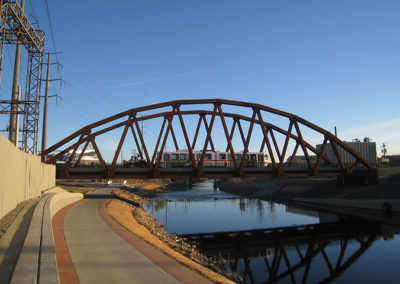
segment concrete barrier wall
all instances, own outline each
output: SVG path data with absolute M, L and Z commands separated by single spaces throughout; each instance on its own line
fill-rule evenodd
M 83 198 L 83 194 L 79 193 L 71 193 L 57 193 L 52 195 L 46 203 L 43 212 L 42 235 L 41 240 L 42 238 L 40 253 L 40 267 L 38 283 L 55 283 L 53 284 L 59 283 L 54 241 L 52 225 L 52 220 L 54 216 L 58 211 L 72 203 L 80 200 Z
M 0 134 L 0 218 L 15 208 L 17 204 L 25 200 L 35 197 L 40 196 L 42 191 L 51 188 L 55 186 L 55 166 L 42 163 L 40 157 L 26 153 L 17 149 L 13 144 L 9 142 L 7 138 Z
M 50 207 L 49 213 L 50 215 L 50 219 L 52 220 L 54 216 L 58 211 L 72 203 L 81 200 L 85 196 L 81 193 L 72 193 L 66 192 L 64 193 L 59 193 L 52 197 Z
M 52 193 L 44 195 L 36 206 L 27 234 L 11 279 L 10 283 L 14 284 L 35 283 L 44 283 L 55 284 L 59 283 L 52 225 L 52 219 L 57 212 L 66 206 L 83 198 L 83 194 L 79 193 L 74 193 L 63 192 L 59 193 Z

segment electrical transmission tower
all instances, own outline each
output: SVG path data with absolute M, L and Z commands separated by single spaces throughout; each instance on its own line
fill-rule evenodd
M 6 0 L 0 0 L 1 7 L 0 14 L 0 80 L 3 67 L 4 48 L 5 44 L 12 44 L 16 45 L 16 55 L 12 96 L 10 100 L 0 100 L 0 114 L 5 114 L 10 116 L 10 123 L 8 131 L 10 140 L 16 147 L 20 143 L 19 148 L 26 152 L 37 154 L 37 149 L 39 122 L 40 97 L 42 70 L 42 64 L 44 48 L 44 32 L 40 30 L 35 29 L 24 12 L 24 0 L 20 4 L 16 1 Z M 25 47 L 28 53 L 27 66 L 27 72 L 24 96 L 21 101 L 20 87 L 18 85 L 20 58 L 20 48 L 21 44 Z M 19 115 L 23 115 L 23 127 L 21 131 L 19 129 Z M 18 138 L 20 132 L 22 138 Z

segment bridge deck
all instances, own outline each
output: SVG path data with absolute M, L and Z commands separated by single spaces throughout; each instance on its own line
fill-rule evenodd
M 79 167 L 77 168 L 70 168 L 67 174 L 64 168 L 57 168 L 57 178 L 71 178 L 76 179 L 99 178 L 186 178 L 194 177 L 203 178 L 228 178 L 232 177 L 255 178 L 270 178 L 279 176 L 282 177 L 308 177 L 312 176 L 317 177 L 331 177 L 340 176 L 344 174 L 342 170 L 331 167 L 321 168 L 317 171 L 311 171 L 306 168 L 289 168 L 278 171 L 271 168 L 243 168 L 240 172 L 233 168 L 204 168 L 200 171 L 192 168 L 161 168 L 157 169 L 141 168 L 116 168 L 112 170 L 100 168 Z M 355 169 L 352 174 L 354 176 L 373 176 L 373 172 L 360 169 Z

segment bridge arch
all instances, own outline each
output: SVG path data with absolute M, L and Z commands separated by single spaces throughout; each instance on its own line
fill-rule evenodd
M 67 158 L 57 171 L 58 177 L 84 178 L 139 177 L 256 177 L 295 176 L 329 176 L 350 175 L 358 173 L 370 174 L 374 172 L 373 166 L 362 156 L 328 131 L 296 115 L 262 105 L 253 103 L 219 99 L 201 99 L 199 100 L 177 100 L 130 109 L 86 126 L 82 128 L 45 150 L 41 155 L 44 162 L 56 164 L 62 156 Z M 118 162 L 123 145 L 129 132 L 134 141 L 135 148 L 143 161 L 143 168 L 123 168 Z M 106 162 L 104 154 L 96 142 L 96 138 L 118 129 L 121 131 L 118 145 L 113 150 L 111 162 Z M 186 151 L 187 163 L 182 167 L 170 168 L 163 159 L 168 139 L 173 142 L 175 151 Z M 226 157 L 230 157 L 224 168 L 204 165 L 209 151 L 226 152 Z M 94 168 L 81 168 L 80 163 L 88 145 L 91 145 L 99 162 L 99 166 Z M 265 153 L 269 158 L 267 165 L 249 167 L 248 158 L 250 153 Z M 152 122 L 151 137 L 146 139 L 140 125 L 144 122 Z M 293 166 L 298 152 L 302 155 L 302 165 Z M 315 147 L 308 137 L 320 137 L 319 147 Z M 327 157 L 327 148 L 334 152 L 334 159 Z M 342 155 L 343 151 L 351 157 L 350 161 L 344 161 Z M 250 147 L 260 149 L 250 151 Z M 200 136 L 204 136 L 202 145 Z M 258 134 L 254 133 L 258 128 Z

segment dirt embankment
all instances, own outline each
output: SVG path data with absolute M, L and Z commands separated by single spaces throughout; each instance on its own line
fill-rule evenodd
M 220 190 L 230 193 L 246 197 L 261 198 L 276 201 L 289 201 L 295 198 L 325 198 L 348 199 L 369 199 L 392 198 L 400 198 L 400 175 L 395 175 L 388 178 L 381 180 L 379 184 L 365 185 L 358 185 L 354 184 L 346 185 L 338 184 L 335 178 L 316 178 L 302 179 L 288 178 L 266 179 L 231 179 L 224 181 L 220 181 L 219 186 Z
M 180 180 L 162 179 L 128 179 L 125 184 L 122 188 L 132 193 L 140 196 L 146 198 L 151 198 L 159 196 L 161 193 L 187 190 L 190 185 L 189 181 L 184 179 Z
M 57 181 L 56 184 L 58 186 L 69 192 L 77 193 L 81 193 L 85 194 L 90 193 L 96 190 L 97 189 L 102 188 L 105 186 L 105 182 L 95 182 L 87 180 L 64 180 L 60 181 Z
M 197 249 L 195 244 L 191 244 L 185 239 L 173 234 L 166 232 L 163 226 L 155 218 L 151 216 L 140 206 L 136 207 L 120 201 L 113 200 L 108 204 L 107 209 L 108 213 L 119 223 L 133 233 L 142 238 L 147 242 L 158 248 L 159 250 L 211 280 L 217 283 L 234 283 L 231 281 L 239 282 L 242 280 L 240 276 L 225 269 L 225 261 L 222 259 L 211 259 L 200 253 Z M 123 189 L 116 189 L 113 193 L 141 204 L 148 202 L 148 198 L 141 197 Z
M 316 189 L 323 186 L 325 190 L 324 194 L 333 194 L 334 189 L 332 188 L 333 181 L 328 179 L 297 179 L 289 178 L 263 179 L 256 178 L 254 179 L 229 179 L 219 182 L 218 185 L 219 189 L 225 192 L 249 198 L 262 198 L 275 201 L 288 200 L 301 195 L 308 195 Z

